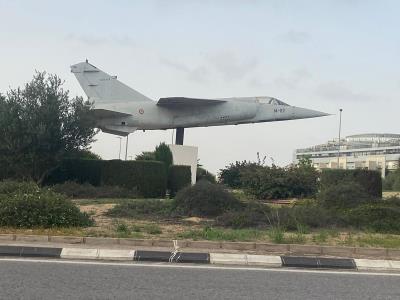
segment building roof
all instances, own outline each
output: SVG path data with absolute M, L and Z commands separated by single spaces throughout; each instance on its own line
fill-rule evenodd
M 400 146 L 400 134 L 376 133 L 369 133 L 365 134 L 359 134 L 346 136 L 345 138 L 340 140 L 340 149 L 343 150 L 359 149 L 366 148 L 376 148 L 389 147 Z M 295 153 L 305 153 L 327 151 L 338 151 L 339 143 L 337 139 L 336 140 L 328 141 L 327 143 L 318 145 L 302 149 L 297 149 Z

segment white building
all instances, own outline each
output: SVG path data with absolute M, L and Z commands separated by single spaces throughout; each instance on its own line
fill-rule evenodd
M 327 143 L 303 149 L 296 149 L 293 160 L 295 164 L 300 158 L 307 157 L 311 159 L 315 168 L 320 170 L 326 168 L 358 169 L 381 170 L 383 178 L 385 175 L 385 169 L 392 170 L 399 168 L 400 150 L 400 134 L 361 134 L 348 136 L 340 141 L 340 144 L 337 139 Z

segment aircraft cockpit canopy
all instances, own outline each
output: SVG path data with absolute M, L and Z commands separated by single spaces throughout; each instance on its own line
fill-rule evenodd
M 270 98 L 269 102 L 268 103 L 268 104 L 277 105 L 289 106 L 288 104 L 282 101 L 275 98 Z
M 257 100 L 261 103 L 269 104 L 274 105 L 286 106 L 290 106 L 290 105 L 282 101 L 272 97 L 256 97 Z

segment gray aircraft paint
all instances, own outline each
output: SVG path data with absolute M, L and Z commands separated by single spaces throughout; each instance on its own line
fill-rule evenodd
M 94 108 L 93 113 L 96 120 L 96 126 L 104 132 L 124 136 L 137 130 L 153 130 L 181 128 L 232 125 L 289 120 L 319 117 L 330 115 L 318 111 L 292 106 L 272 97 L 249 97 L 206 99 L 185 98 L 181 97 L 162 98 L 157 102 L 147 97 L 117 80 L 116 76 L 111 76 L 87 62 L 82 62 L 71 66 L 71 71 L 76 77 L 90 101 L 94 102 Z

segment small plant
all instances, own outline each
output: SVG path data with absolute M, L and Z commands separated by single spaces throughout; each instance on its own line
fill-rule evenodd
M 272 226 L 268 232 L 268 235 L 273 242 L 280 244 L 280 243 L 284 243 L 284 231 L 281 227 L 277 226 Z
M 309 233 L 310 231 L 308 227 L 309 226 L 304 225 L 300 223 L 298 223 L 297 226 L 297 233 L 300 234 L 304 234 L 302 235 Z
M 139 226 L 135 224 L 132 226 L 132 231 L 135 232 L 141 232 L 142 228 Z
M 127 225 L 124 223 L 118 223 L 117 228 L 116 226 L 116 231 L 122 233 L 129 233 L 129 229 Z
M 178 237 L 185 239 L 202 240 L 218 240 L 239 241 L 249 241 L 263 238 L 265 235 L 265 231 L 254 229 L 227 229 L 213 228 L 208 226 L 200 230 L 192 230 L 184 232 L 179 234 Z
M 127 237 L 130 235 L 130 231 L 128 227 L 125 223 L 118 223 L 116 227 L 117 235 L 117 236 L 122 238 Z
M 153 235 L 161 234 L 162 232 L 161 228 L 159 228 L 161 227 L 155 224 L 149 224 L 145 226 L 144 229 L 146 233 Z
M 354 240 L 353 236 L 351 232 L 350 231 L 340 243 L 342 245 L 349 246 L 353 246 L 355 241 Z
M 325 230 L 321 230 L 318 234 L 314 235 L 313 236 L 313 242 L 318 243 L 326 243 L 328 239 L 329 235 L 327 231 Z
M 305 234 L 299 233 L 298 232 L 294 234 L 290 234 L 284 239 L 286 243 L 295 244 L 304 244 L 306 240 Z

